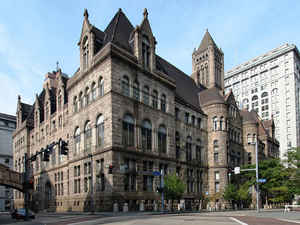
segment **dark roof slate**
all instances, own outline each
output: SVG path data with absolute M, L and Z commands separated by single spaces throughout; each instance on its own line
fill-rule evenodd
M 207 29 L 206 32 L 198 48 L 198 51 L 202 52 L 203 51 L 207 50 L 207 47 L 210 45 L 216 46 L 216 45 L 213 39 Z
M 255 123 L 259 120 L 258 119 L 256 111 L 253 110 L 249 111 L 244 109 L 240 111 L 240 113 L 243 118 L 243 122 L 251 122 Z
M 31 112 L 32 114 L 33 106 L 25 103 L 21 103 L 22 115 L 22 122 L 27 119 L 30 118 Z
M 206 89 L 200 92 L 199 94 L 199 98 L 200 104 L 201 106 L 209 104 L 212 104 L 225 103 L 225 98 L 220 93 L 220 89 L 219 89 L 215 87 L 211 87 L 213 88 Z
M 198 87 L 192 78 L 168 62 L 164 59 L 157 55 L 156 58 L 156 65 L 158 70 L 160 70 L 171 78 L 175 80 L 176 84 L 176 95 L 182 99 L 187 103 L 190 104 L 195 107 L 203 113 L 200 107 L 198 99 L 198 92 L 204 89 L 203 87 Z
M 109 42 L 115 43 L 119 46 L 124 48 L 130 52 L 132 52 L 132 48 L 130 46 L 129 41 L 130 35 L 134 28 L 126 16 L 122 11 L 123 10 L 119 10 L 112 19 L 107 27 L 104 32 L 105 34 L 104 45 Z

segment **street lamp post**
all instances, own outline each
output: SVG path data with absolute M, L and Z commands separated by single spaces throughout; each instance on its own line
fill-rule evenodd
M 259 213 L 259 182 L 258 165 L 258 139 L 256 136 L 255 142 L 248 142 L 248 144 L 255 145 L 255 149 L 256 153 L 255 152 L 256 158 L 256 168 L 254 169 L 240 169 L 240 167 L 235 167 L 235 169 L 234 173 L 236 174 L 240 174 L 240 172 L 250 171 L 254 171 L 255 169 L 256 173 L 256 203 L 257 213 Z
M 256 147 L 256 201 L 257 213 L 259 213 L 259 189 L 258 178 L 259 180 L 258 175 L 258 139 L 256 135 L 255 149 Z

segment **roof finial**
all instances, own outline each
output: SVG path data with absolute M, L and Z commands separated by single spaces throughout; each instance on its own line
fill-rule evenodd
M 56 65 L 56 71 L 58 72 L 60 68 L 59 67 L 59 62 L 57 60 Z
M 22 96 L 18 95 L 18 101 L 21 101 L 21 97 Z
M 88 15 L 88 11 L 85 7 L 84 11 L 84 15 L 85 19 L 88 19 L 89 13 Z
M 148 16 L 147 8 L 145 8 L 143 13 L 144 17 L 145 20 Z
M 208 28 L 206 28 L 206 32 L 208 32 Z

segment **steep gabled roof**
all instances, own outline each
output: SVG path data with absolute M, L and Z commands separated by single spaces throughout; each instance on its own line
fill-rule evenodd
M 132 50 L 129 44 L 129 40 L 131 32 L 135 29 L 134 28 L 126 16 L 122 11 L 120 8 L 119 10 L 112 19 L 107 27 L 104 32 L 105 34 L 104 44 L 111 42 L 117 44 L 117 45 L 122 47 L 131 52 L 132 52 Z
M 157 55 L 156 56 L 156 63 L 157 69 L 161 71 L 167 75 L 171 78 L 175 80 L 176 84 L 176 95 L 181 99 L 185 101 L 186 103 L 191 105 L 196 108 L 203 113 L 200 107 L 198 99 L 198 92 L 204 89 L 203 87 L 198 87 L 192 78 L 168 62 L 164 59 Z
M 22 115 L 22 122 L 25 120 L 29 118 L 33 110 L 33 106 L 25 103 L 21 103 Z
M 216 45 L 213 39 L 207 29 L 206 32 L 198 48 L 198 51 L 202 52 L 203 51 L 207 50 L 208 46 L 211 45 L 216 46 Z
M 224 95 L 223 97 L 220 93 L 220 89 L 219 89 L 215 87 L 211 87 L 213 88 L 206 89 L 202 91 L 199 93 L 199 97 L 200 105 L 202 106 L 210 104 L 224 104 L 225 102 Z
M 240 113 L 243 119 L 243 122 L 251 122 L 256 123 L 258 120 L 256 111 L 253 110 L 249 111 L 245 109 L 244 109 L 240 111 Z

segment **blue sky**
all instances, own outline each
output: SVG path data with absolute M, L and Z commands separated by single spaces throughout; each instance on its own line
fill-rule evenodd
M 285 43 L 293 43 L 300 47 L 300 35 L 299 22 L 300 2 L 288 0 L 284 1 L 255 1 L 239 0 L 233 1 L 227 0 L 221 1 L 215 0 L 189 1 L 143 0 L 129 1 L 122 0 L 106 1 L 101 0 L 90 1 L 86 0 L 78 1 L 61 1 L 57 0 L 45 1 L 32 0 L 28 1 L 20 1 L 11 0 L 1 2 L 0 27 L 0 112 L 4 113 L 15 114 L 16 110 L 17 95 L 20 94 L 23 102 L 32 104 L 36 93 L 41 92 L 44 75 L 49 71 L 55 70 L 57 60 L 64 72 L 71 77 L 79 65 L 79 52 L 77 44 L 82 26 L 84 8 L 88 9 L 90 22 L 103 31 L 120 7 L 134 26 L 141 23 L 143 10 L 147 7 L 152 30 L 157 41 L 157 53 L 188 74 L 191 74 L 191 55 L 194 48 L 198 47 L 207 27 L 217 45 L 223 49 L 225 60 L 225 71 L 247 60 Z

